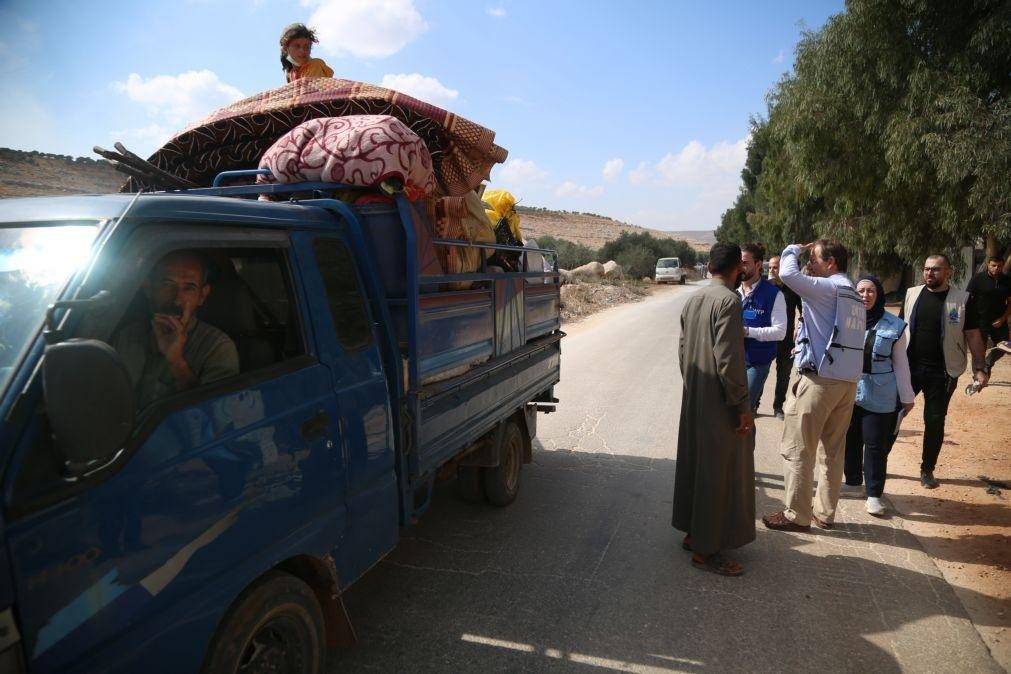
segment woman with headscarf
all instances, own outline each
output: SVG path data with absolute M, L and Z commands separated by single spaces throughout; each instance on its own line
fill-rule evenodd
M 319 43 L 314 31 L 300 23 L 294 23 L 286 27 L 282 33 L 280 40 L 280 61 L 286 76 L 286 81 L 290 83 L 298 79 L 317 77 L 333 77 L 334 71 L 321 59 L 311 57 L 312 43 Z
M 845 457 L 845 483 L 855 487 L 865 483 L 867 513 L 877 516 L 884 515 L 885 508 L 881 500 L 887 471 L 887 458 L 892 446 L 899 408 L 907 415 L 913 407 L 914 396 L 906 350 L 905 321 L 885 311 L 885 293 L 880 281 L 872 276 L 862 276 L 855 287 L 867 310 L 863 373 L 857 387 L 856 401 L 847 437 Z

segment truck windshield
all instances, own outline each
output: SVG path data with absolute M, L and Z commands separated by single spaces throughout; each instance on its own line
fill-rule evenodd
M 71 276 L 89 257 L 90 246 L 98 231 L 97 225 L 75 224 L 61 225 L 0 227 L 0 391 L 4 390 L 13 374 L 13 370 L 42 324 L 47 306 L 56 299 Z
M 660 259 L 657 263 L 657 268 L 679 268 L 680 266 L 679 259 Z

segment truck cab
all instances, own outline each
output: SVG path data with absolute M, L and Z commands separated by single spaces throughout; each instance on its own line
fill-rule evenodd
M 678 283 L 684 285 L 686 282 L 686 270 L 681 267 L 680 259 L 676 257 L 670 257 L 666 258 L 658 258 L 655 270 L 655 284 L 670 283 Z
M 557 284 L 544 284 L 544 269 L 527 275 L 475 274 L 466 290 L 451 290 L 438 270 L 424 268 L 422 248 L 440 243 L 416 238 L 420 220 L 406 200 L 354 209 L 327 198 L 275 203 L 246 198 L 256 190 L 223 188 L 174 193 L 4 200 L 0 214 L 0 456 L 4 506 L 0 515 L 0 626 L 9 628 L 0 640 L 0 670 L 37 672 L 240 671 L 253 658 L 271 657 L 285 671 L 319 671 L 326 649 L 347 641 L 352 632 L 339 596 L 396 545 L 400 530 L 426 511 L 436 474 L 450 466 L 503 506 L 516 496 L 519 464 L 528 460 L 537 411 L 552 410 L 559 355 Z M 158 261 L 180 250 L 201 257 L 207 291 L 197 318 L 233 343 L 239 367 L 225 376 L 180 387 L 167 384 L 143 399 L 124 342 L 142 354 L 156 349 L 150 338 L 129 341 L 130 334 L 148 335 L 153 314 L 148 292 Z

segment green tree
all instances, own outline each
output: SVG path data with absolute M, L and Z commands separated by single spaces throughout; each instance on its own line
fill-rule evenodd
M 559 268 L 570 270 L 595 260 L 597 256 L 597 251 L 585 245 L 545 235 L 537 238 L 538 246 L 541 248 L 557 250 Z
M 622 265 L 626 273 L 637 278 L 655 275 L 655 261 L 662 257 L 679 257 L 682 266 L 694 266 L 696 259 L 696 253 L 686 241 L 679 239 L 659 238 L 647 232 L 637 232 L 633 233 L 625 231 L 618 238 L 603 244 L 597 255 L 597 260 L 601 262 L 612 260 Z M 643 249 L 649 252 L 650 263 L 644 266 L 639 263 Z M 635 260 L 636 268 L 625 268 L 625 264 L 620 261 L 628 253 L 628 260 Z
M 839 238 L 864 255 L 865 265 L 880 269 L 898 257 L 908 260 L 920 257 L 929 250 L 951 250 L 985 236 L 993 249 L 997 241 L 1011 236 L 1011 0 L 850 0 L 844 13 L 831 18 L 821 31 L 806 34 L 798 47 L 794 75 L 783 79 L 769 97 L 769 145 L 752 195 L 754 211 L 745 217 L 758 236 L 771 243 L 806 239 L 815 233 Z

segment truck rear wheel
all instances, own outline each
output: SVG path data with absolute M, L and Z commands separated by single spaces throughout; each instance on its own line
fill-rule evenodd
M 523 432 L 514 420 L 508 420 L 503 433 L 502 444 L 500 450 L 500 462 L 498 467 L 484 469 L 484 487 L 485 495 L 489 503 L 498 506 L 507 506 L 515 500 L 519 490 L 520 473 L 523 461 L 523 451 L 524 447 Z
M 310 587 L 298 578 L 282 572 L 271 572 L 261 581 L 244 591 L 225 615 L 210 645 L 203 669 L 204 674 L 255 674 L 270 672 L 288 672 L 302 674 L 319 674 L 325 658 L 324 620 L 321 609 Z
M 683 285 L 687 284 L 686 283 L 686 275 L 682 275 L 680 280 L 680 284 Z

